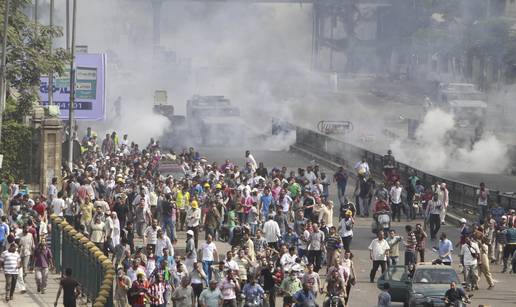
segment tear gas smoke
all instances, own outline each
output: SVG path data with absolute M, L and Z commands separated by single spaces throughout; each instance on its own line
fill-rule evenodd
M 425 116 L 421 124 L 416 131 L 416 144 L 404 144 L 400 141 L 395 141 L 391 146 L 398 160 L 418 168 L 430 171 L 440 170 L 453 171 L 461 171 L 493 173 L 503 172 L 506 168 L 508 163 L 507 154 L 508 148 L 493 135 L 487 133 L 469 149 L 459 147 L 451 142 L 448 135 L 454 128 L 455 121 L 452 115 L 440 109 L 432 109 Z
M 165 132 L 169 124 L 152 111 L 154 90 L 161 89 L 168 91 L 168 103 L 174 105 L 176 114 L 184 114 L 186 101 L 193 95 L 223 95 L 231 100 L 232 104 L 239 107 L 251 139 L 264 134 L 270 134 L 271 117 L 293 118 L 291 109 L 285 108 L 282 103 L 291 96 L 302 96 L 301 90 L 308 91 L 304 80 L 319 77 L 310 70 L 312 12 L 311 7 L 294 4 L 267 4 L 179 2 L 163 2 L 161 13 L 161 46 L 156 53 L 152 41 L 152 7 L 149 1 L 127 1 L 117 0 L 107 1 L 93 0 L 78 7 L 78 44 L 88 45 L 90 52 L 107 52 L 110 65 L 107 75 L 109 123 L 83 123 L 83 127 L 89 124 L 99 131 L 116 129 L 120 134 L 128 133 L 131 140 L 146 141 L 151 137 L 160 137 L 160 131 Z M 284 138 L 274 137 L 259 145 L 274 148 L 286 148 L 292 141 L 292 137 Z M 114 118 L 111 105 L 118 96 L 122 97 L 122 118 Z

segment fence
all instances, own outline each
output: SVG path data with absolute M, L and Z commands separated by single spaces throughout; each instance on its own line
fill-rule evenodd
M 100 307 L 102 306 L 113 307 L 113 281 L 116 274 L 112 263 L 95 244 L 86 237 L 77 231 L 62 218 L 52 214 L 51 219 L 52 226 L 51 231 L 51 249 L 54 256 L 56 269 L 59 272 L 63 272 L 65 268 L 71 268 L 73 273 L 73 277 L 80 283 L 82 291 L 93 304 L 92 307 Z
M 369 151 L 359 147 L 317 132 L 312 130 L 296 127 L 296 145 L 309 151 L 313 152 L 322 157 L 342 165 L 353 166 L 351 163 L 359 161 L 362 157 L 366 157 L 372 173 L 377 176 L 381 176 L 383 171 L 382 155 Z M 437 181 L 446 183 L 450 197 L 450 205 L 449 209 L 453 212 L 470 218 L 476 215 L 477 201 L 476 191 L 478 187 L 474 185 L 452 180 L 434 175 L 417 169 L 403 163 L 396 162 L 401 178 L 402 182 L 406 182 L 412 170 L 419 177 L 425 186 L 431 185 Z M 490 190 L 489 202 L 497 202 L 506 209 L 516 209 L 516 197 L 510 195 L 502 194 L 498 191 Z

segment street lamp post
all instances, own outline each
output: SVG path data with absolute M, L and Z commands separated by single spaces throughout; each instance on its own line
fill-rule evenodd
M 51 69 L 48 75 L 48 102 L 49 106 L 53 106 L 53 70 Z M 50 27 L 53 27 L 53 22 L 54 4 L 54 0 L 50 0 L 49 23 Z M 49 55 L 52 56 L 53 48 L 53 37 L 51 34 L 50 38 Z
M 6 96 L 7 83 L 6 76 L 6 58 L 7 40 L 8 22 L 9 12 L 10 0 L 5 0 L 4 11 L 3 35 L 2 48 L 0 74 L 0 142 L 1 140 L 1 135 L 2 117 L 5 106 Z
M 73 168 L 73 148 L 74 114 L 75 88 L 75 50 L 76 28 L 76 20 L 77 4 L 77 0 L 73 0 L 72 26 L 71 45 L 71 53 L 70 76 L 70 89 L 69 112 L 69 133 L 68 138 L 69 143 L 68 152 L 68 159 L 69 169 L 72 170 Z
M 66 22 L 65 28 L 66 46 L 66 50 L 70 51 L 70 37 L 69 33 L 70 27 L 69 15 L 70 7 L 70 0 L 66 0 L 66 19 L 65 24 Z

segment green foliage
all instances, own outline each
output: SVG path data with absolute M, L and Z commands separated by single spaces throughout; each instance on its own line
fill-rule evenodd
M 66 63 L 69 59 L 68 53 L 63 48 L 56 48 L 50 56 L 50 47 L 51 39 L 62 36 L 62 31 L 57 27 L 51 27 L 35 23 L 24 13 L 24 9 L 33 1 L 25 0 L 11 0 L 9 19 L 9 25 L 7 39 L 7 57 L 6 74 L 8 83 L 11 88 L 15 89 L 19 96 L 16 100 L 17 104 L 16 113 L 13 114 L 15 119 L 19 121 L 32 110 L 32 105 L 38 101 L 38 89 L 40 82 L 40 76 L 49 74 L 52 70 L 57 73 L 62 73 Z M 3 14 L 5 1 L 0 2 L 0 24 L 3 24 Z
M 0 152 L 4 155 L 2 168 L 0 171 L 1 177 L 8 176 L 16 180 L 22 178 L 29 180 L 32 173 L 32 159 L 34 155 L 33 136 L 34 132 L 32 128 L 24 126 L 16 121 L 10 120 L 2 122 L 2 137 L 0 147 Z

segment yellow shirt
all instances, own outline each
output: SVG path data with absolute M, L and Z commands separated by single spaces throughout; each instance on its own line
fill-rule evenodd
M 184 209 L 185 206 L 189 205 L 190 194 L 191 193 L 187 192 L 183 194 L 183 190 L 182 192 L 181 190 L 177 192 L 176 199 L 176 204 L 177 208 L 182 209 Z

